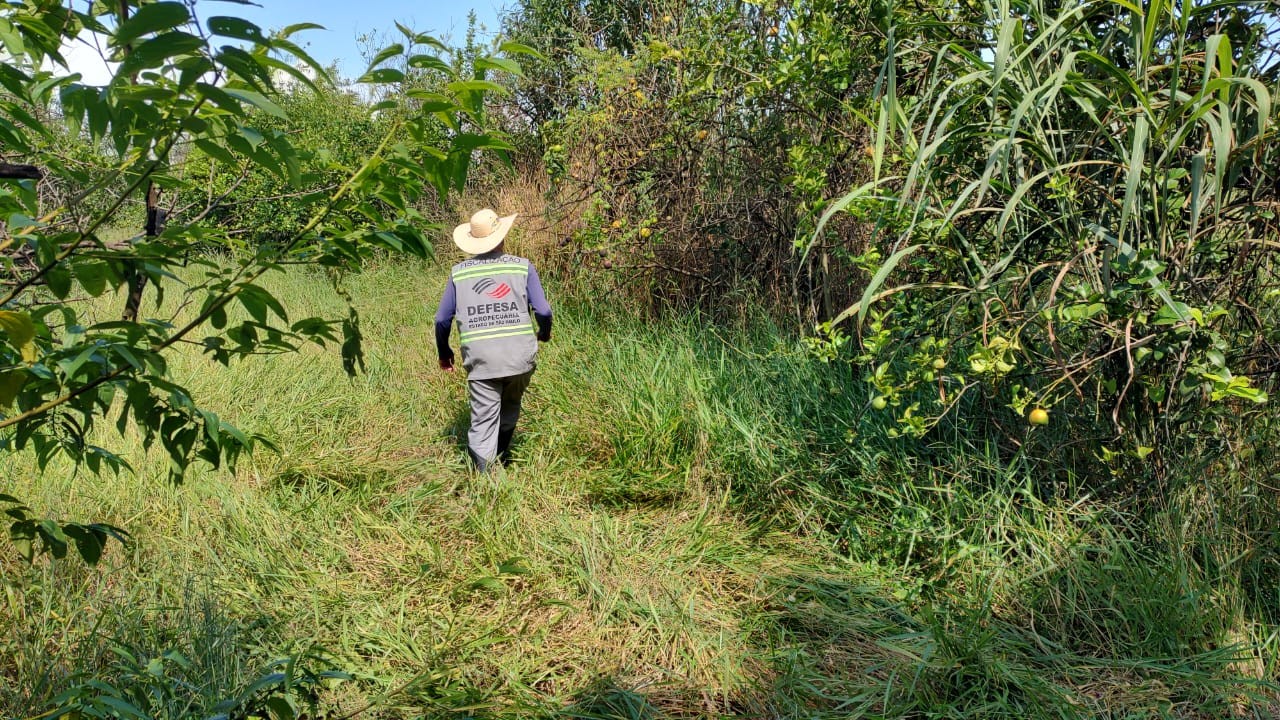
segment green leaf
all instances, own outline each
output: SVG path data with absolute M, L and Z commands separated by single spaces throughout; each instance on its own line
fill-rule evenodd
M 219 161 L 227 165 L 237 165 L 240 163 L 231 151 L 211 140 L 207 139 L 197 139 L 193 142 L 200 150 L 210 157 Z
M 289 25 L 278 32 L 279 38 L 287 38 L 298 32 L 315 29 L 324 30 L 325 26 L 310 22 L 303 22 Z
M 277 39 L 272 41 L 272 46 L 286 51 L 315 73 L 317 79 L 328 86 L 332 81 L 322 67 L 316 64 L 315 60 L 299 47 L 286 40 Z M 313 90 L 318 91 L 316 83 L 310 76 L 292 63 L 283 62 L 267 55 L 263 60 L 275 69 L 288 74 L 304 86 Z
M 873 297 L 884 283 L 888 276 L 896 267 L 901 260 L 919 248 L 921 245 L 914 245 L 902 249 L 894 253 L 877 271 L 865 289 L 861 298 L 857 305 L 849 307 L 832 321 L 833 325 L 838 324 L 854 313 L 858 315 L 858 327 L 861 328 L 870 306 Z
M 436 92 L 414 88 L 405 93 L 410 97 L 421 101 L 420 111 L 426 113 L 453 111 L 460 109 L 456 101 L 449 97 Z
M 1146 167 L 1146 146 L 1148 138 L 1149 127 L 1146 114 L 1139 114 L 1135 125 L 1128 165 L 1125 193 L 1122 206 L 1121 219 L 1117 233 L 1118 243 L 1124 243 L 1129 219 L 1132 215 L 1136 207 L 1143 167 Z M 1134 237 L 1133 242 L 1139 242 L 1142 238 Z
M 88 294 L 93 297 L 98 297 L 105 291 L 108 273 L 106 263 L 97 261 L 77 263 L 74 268 L 75 277 Z
M 242 18 L 226 16 L 213 16 L 208 19 L 206 24 L 210 32 L 217 35 L 250 41 L 256 44 L 266 44 L 268 40 L 259 26 Z
M 413 38 L 413 43 L 433 47 L 445 52 L 451 51 L 447 44 L 427 33 L 420 33 Z
M 34 559 L 34 536 L 25 534 L 14 534 L 14 529 L 11 527 L 11 541 L 19 553 L 21 557 L 29 563 Z
M 123 87 L 125 93 L 132 90 L 128 83 L 131 77 L 142 70 L 161 67 L 171 58 L 196 52 L 205 46 L 204 39 L 176 30 L 145 41 L 134 49 L 118 68 L 112 82 L 118 87 Z
M 515 76 L 523 78 L 524 74 L 519 64 L 515 60 L 492 57 L 486 57 L 475 60 L 474 67 L 478 70 L 497 70 L 511 74 Z
M 187 6 L 179 2 L 159 2 L 138 8 L 134 14 L 119 26 L 112 40 L 116 46 L 125 46 L 145 34 L 171 29 L 183 25 L 191 20 Z
M 34 343 L 35 333 L 35 327 L 29 314 L 12 311 L 0 311 L 0 330 L 7 338 L 8 343 L 20 352 L 24 361 L 30 364 L 35 362 L 38 357 L 38 351 Z
M 288 322 L 287 314 L 282 304 L 270 293 L 260 286 L 252 284 L 243 284 L 240 288 L 239 298 L 248 310 L 251 304 L 256 308 L 262 308 L 261 315 L 251 310 L 251 314 L 261 322 L 266 322 L 265 309 L 268 308 L 283 321 Z
M 370 71 L 356 81 L 359 83 L 364 83 L 381 84 L 399 82 L 404 80 L 405 76 L 403 72 L 397 69 L 391 68 L 378 68 Z
M 287 119 L 287 113 L 277 104 L 258 92 L 244 89 L 228 88 L 224 88 L 226 94 L 238 99 L 260 109 L 268 114 L 281 119 Z
M 483 92 L 487 91 L 502 95 L 510 94 L 507 88 L 493 82 L 484 80 L 465 80 L 450 83 L 446 86 L 451 92 L 458 93 Z
M 11 406 L 27 380 L 28 374 L 25 370 L 16 369 L 5 371 L 0 371 L 0 409 L 5 409 Z
M 68 539 L 60 526 L 54 521 L 50 519 L 44 519 L 38 524 L 37 531 L 45 547 L 55 558 L 60 559 L 66 555 Z
M 270 713 L 272 720 L 295 720 L 296 716 L 295 712 L 288 699 L 282 696 L 273 696 L 266 699 L 264 703 Z
M 420 54 L 410 57 L 407 63 L 409 67 L 417 69 L 425 69 L 436 70 L 452 76 L 453 69 L 448 63 L 438 57 L 431 55 Z
M 404 49 L 403 45 L 397 43 L 389 46 L 383 49 L 375 55 L 368 65 L 368 70 L 372 70 L 386 60 L 404 53 Z
M 107 695 L 100 695 L 94 700 L 107 706 L 114 711 L 114 715 L 104 715 L 100 717 L 111 717 L 132 718 L 135 720 L 148 720 L 147 714 L 134 705 L 118 698 Z
M 217 54 L 216 59 L 223 64 L 230 73 L 233 80 L 238 80 L 248 84 L 257 89 L 269 88 L 273 86 L 270 74 L 270 69 L 264 61 L 264 56 L 247 52 L 239 47 L 228 45 L 220 48 Z
M 99 561 L 105 547 L 106 536 L 90 527 L 72 524 L 64 527 L 64 533 L 74 541 L 77 551 L 86 563 L 92 565 Z
M 468 585 L 468 589 L 482 589 L 497 593 L 503 592 L 506 588 L 505 584 L 498 578 L 485 576 L 477 579 L 473 581 Z
M 521 557 L 513 557 L 499 563 L 498 569 L 499 575 L 529 575 L 531 571 L 524 565 L 525 558 Z
M 72 281 L 71 272 L 64 266 L 60 264 L 51 268 L 46 274 L 45 278 L 50 291 L 59 299 L 65 299 L 70 292 Z
M 20 33 L 8 19 L 0 16 L 0 41 L 4 46 L 8 54 L 12 57 L 20 57 L 24 56 L 26 51 L 25 44 Z
M 499 47 L 499 51 L 511 55 L 526 55 L 539 60 L 546 60 L 545 56 L 533 47 L 514 41 L 505 41 Z

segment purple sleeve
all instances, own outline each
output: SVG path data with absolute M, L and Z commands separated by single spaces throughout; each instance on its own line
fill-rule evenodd
M 451 277 L 447 284 L 435 316 L 435 330 L 438 355 L 440 359 L 452 359 L 453 353 L 449 346 L 449 338 L 451 331 L 451 326 L 456 310 L 456 287 Z
M 550 318 L 552 315 L 552 308 L 547 300 L 536 269 L 530 263 L 527 284 L 529 301 L 534 310 L 535 315 Z
M 538 328 L 538 339 L 545 342 L 550 340 L 552 321 L 552 309 L 546 297 L 535 267 L 530 262 L 527 283 L 528 299 L 534 311 L 534 318 Z

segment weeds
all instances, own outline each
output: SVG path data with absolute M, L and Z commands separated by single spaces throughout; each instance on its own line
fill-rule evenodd
M 1186 490 L 1149 518 L 1127 514 L 1077 491 L 1068 468 L 1048 469 L 959 429 L 942 427 L 920 441 L 886 440 L 863 383 L 846 365 L 820 363 L 766 325 L 719 331 L 692 320 L 646 323 L 604 303 L 588 307 L 557 287 L 557 338 L 542 351 L 510 469 L 481 478 L 466 474 L 456 434 L 467 413 L 461 381 L 434 370 L 430 315 L 444 274 L 425 264 L 379 266 L 349 280 L 352 297 L 363 307 L 368 374 L 350 382 L 329 352 L 247 360 L 223 371 L 190 354 L 172 360 L 199 401 L 248 431 L 266 434 L 281 449 L 248 458 L 234 476 L 194 469 L 183 486 L 169 485 L 164 460 L 131 435 L 99 442 L 119 449 L 138 471 L 87 484 L 66 467 L 37 478 L 28 458 L 12 456 L 0 479 L 46 516 L 117 524 L 134 534 L 128 550 L 112 544 L 99 568 L 49 559 L 28 567 L 6 556 L 0 663 L 0 716 L 24 717 L 92 700 L 91 677 L 156 718 L 205 711 L 284 671 L 269 663 L 316 645 L 329 651 L 291 696 L 300 710 L 313 700 L 337 716 L 615 718 L 710 717 L 1265 717 L 1274 711 L 1277 635 L 1265 505 L 1210 493 L 1208 487 L 1258 487 L 1237 474 L 1204 479 L 1204 495 Z M 275 292 L 300 313 L 321 314 L 321 278 L 299 273 L 275 276 Z M 145 708 L 124 694 L 149 687 L 163 704 Z M 332 684 L 329 665 L 358 673 L 361 680 Z

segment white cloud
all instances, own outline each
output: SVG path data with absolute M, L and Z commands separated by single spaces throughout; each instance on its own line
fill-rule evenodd
M 67 63 L 67 69 L 46 60 L 43 68 L 60 74 L 81 73 L 81 83 L 86 85 L 101 86 L 110 82 L 119 63 L 110 63 L 105 58 L 107 54 L 107 36 L 87 31 L 74 40 L 64 42 L 60 52 Z

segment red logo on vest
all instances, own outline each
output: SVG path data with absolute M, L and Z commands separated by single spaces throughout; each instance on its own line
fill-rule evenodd
M 496 299 L 504 298 L 512 292 L 512 288 L 507 283 L 496 283 L 491 279 L 485 279 L 478 282 L 474 288 L 476 292 L 482 293 L 489 297 Z

